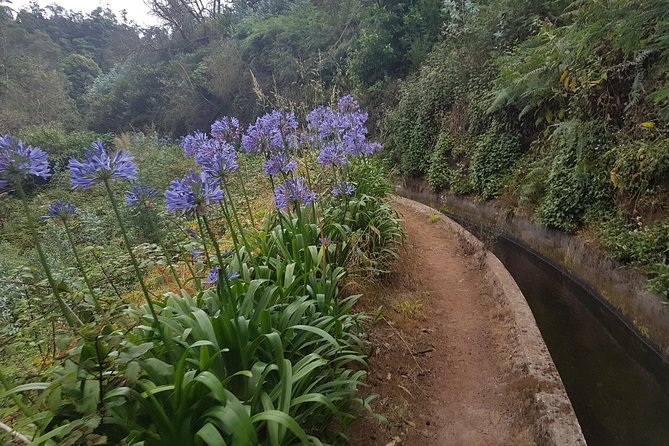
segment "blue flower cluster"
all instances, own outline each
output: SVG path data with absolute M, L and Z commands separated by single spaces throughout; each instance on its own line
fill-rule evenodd
M 206 134 L 199 131 L 195 131 L 192 135 L 188 135 L 182 138 L 181 145 L 184 151 L 184 155 L 188 157 L 194 156 L 203 144 L 207 142 L 209 138 Z
M 349 196 L 354 194 L 356 190 L 356 186 L 352 183 L 348 182 L 343 182 L 334 186 L 331 192 L 333 196 L 342 196 L 344 195 Z
M 218 181 L 223 178 L 228 173 L 238 169 L 237 156 L 236 152 L 233 146 L 226 142 L 221 142 L 218 140 L 210 139 L 198 149 L 195 155 L 195 162 L 202 167 L 202 171 L 212 178 Z
M 172 213 L 203 215 L 206 211 L 206 206 L 217 203 L 223 200 L 224 196 L 223 192 L 217 184 L 206 173 L 191 171 L 182 178 L 173 180 L 170 184 L 170 189 L 165 191 L 166 205 L 168 211 Z
M 301 177 L 287 179 L 284 184 L 277 186 L 274 191 L 274 199 L 278 209 L 282 210 L 286 210 L 290 204 L 301 206 L 308 205 L 315 201 L 316 195 L 314 191 L 310 190 L 305 179 Z
M 281 111 L 274 111 L 258 118 L 255 124 L 249 126 L 246 134 L 242 136 L 241 149 L 247 153 L 262 153 L 269 154 L 281 151 L 286 151 L 296 149 L 299 144 L 299 140 L 297 132 L 298 124 L 294 114 Z
M 47 180 L 51 175 L 46 152 L 38 148 L 30 146 L 22 141 L 13 138 L 8 134 L 0 137 L 0 189 L 6 187 L 16 177 L 26 178 L 29 176 L 36 176 Z
M 318 107 L 307 115 L 309 135 L 308 141 L 320 152 L 317 158 L 318 163 L 337 166 L 347 164 L 349 156 L 370 155 L 382 147 L 377 143 L 370 143 L 366 142 L 367 130 L 365 126 L 369 115 L 361 111 L 358 103 L 350 96 L 345 96 L 339 100 L 337 110 L 326 107 Z
M 77 209 L 75 205 L 62 199 L 59 199 L 52 203 L 48 207 L 48 215 L 41 216 L 40 218 L 45 219 L 57 218 L 63 221 L 67 219 L 71 216 L 76 213 Z
M 214 122 L 211 127 L 211 135 L 220 142 L 225 142 L 236 145 L 241 141 L 241 127 L 238 119 L 234 117 L 230 117 L 226 116 Z
M 141 184 L 139 185 L 133 186 L 130 190 L 126 192 L 126 204 L 131 205 L 138 203 L 144 203 L 150 200 L 150 198 L 157 196 L 157 190 L 145 184 Z
M 288 173 L 294 170 L 297 166 L 296 161 L 292 160 L 288 154 L 284 152 L 280 152 L 270 156 L 268 160 L 262 165 L 267 175 L 274 176 L 280 173 Z
M 316 162 L 336 167 L 348 164 L 351 157 L 371 154 L 380 149 L 380 144 L 368 142 L 366 124 L 368 117 L 367 113 L 362 112 L 359 105 L 352 96 L 345 96 L 338 101 L 336 109 L 323 106 L 316 108 L 308 114 L 306 131 L 300 133 L 298 121 L 293 113 L 276 110 L 259 117 L 242 136 L 240 122 L 235 117 L 223 117 L 211 125 L 211 136 L 198 131 L 181 139 L 185 155 L 194 157 L 201 170 L 197 183 L 201 190 L 188 195 L 184 191 L 189 189 L 192 181 L 176 180 L 172 184 L 172 190 L 167 192 L 169 210 L 204 212 L 205 204 L 219 200 L 216 186 L 228 173 L 238 169 L 237 149 L 243 152 L 261 154 L 266 158 L 263 167 L 266 174 L 273 178 L 281 174 L 286 182 L 275 187 L 275 200 L 279 209 L 287 209 L 290 203 L 309 204 L 315 200 L 315 192 L 309 189 L 304 179 L 293 175 L 298 166 L 294 156 L 302 148 L 309 146 L 318 151 Z M 331 192 L 332 196 L 348 196 L 355 193 L 355 184 L 343 182 L 335 185 Z
M 81 188 L 85 189 L 108 180 L 117 179 L 123 179 L 133 181 L 137 179 L 137 168 L 133 161 L 133 157 L 129 152 L 122 150 L 117 151 L 113 156 L 109 155 L 103 145 L 102 141 L 100 140 L 93 143 L 91 148 L 87 148 L 85 152 L 85 158 L 82 162 L 72 157 L 68 164 L 68 168 L 71 178 L 71 182 L 73 189 Z
M 221 271 L 221 267 L 217 265 L 209 272 L 207 276 L 207 280 L 202 282 L 204 284 L 215 284 L 218 280 L 220 276 Z M 226 277 L 229 279 L 236 279 L 240 277 L 240 274 L 237 272 L 230 273 L 229 271 L 226 271 Z

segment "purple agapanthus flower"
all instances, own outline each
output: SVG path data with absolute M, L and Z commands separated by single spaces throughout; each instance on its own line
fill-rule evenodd
M 200 258 L 205 253 L 202 251 L 196 250 L 192 250 L 191 252 L 192 258 L 194 261 Z
M 222 143 L 216 140 L 210 140 L 201 146 L 196 155 L 195 162 L 202 167 L 202 171 L 212 178 L 217 180 L 223 177 L 230 172 L 238 169 L 237 154 L 233 146 L 227 143 Z
M 368 132 L 365 125 L 368 119 L 368 114 L 361 111 L 357 102 L 350 96 L 345 96 L 339 100 L 337 110 L 333 110 L 327 107 L 318 107 L 307 115 L 308 127 L 308 140 L 313 148 L 320 151 L 319 162 L 326 164 L 340 165 L 347 162 L 346 157 L 351 156 L 368 155 L 379 149 L 380 145 L 376 143 L 367 143 L 366 138 Z
M 93 143 L 91 148 L 87 148 L 85 152 L 85 159 L 81 161 L 71 158 L 68 165 L 68 169 L 70 173 L 72 188 L 88 188 L 101 182 L 113 179 L 123 179 L 132 181 L 137 179 L 137 168 L 133 161 L 133 157 L 129 152 L 121 150 L 117 151 L 113 156 L 108 155 L 101 140 Z
M 284 152 L 280 152 L 270 156 L 268 160 L 263 165 L 265 172 L 269 175 L 273 176 L 277 175 L 281 172 L 285 173 L 289 173 L 297 167 L 296 161 L 292 159 Z
M 197 153 L 201 146 L 207 142 L 209 138 L 206 134 L 201 132 L 198 130 L 191 135 L 187 135 L 181 139 L 181 143 L 184 153 L 184 155 L 188 157 L 193 156 Z
M 359 105 L 355 99 L 352 96 L 348 95 L 341 98 L 338 102 L 338 108 L 341 113 L 355 113 L 360 111 Z
M 366 155 L 370 155 L 378 151 L 382 150 L 382 146 L 381 144 L 377 142 L 372 142 L 374 143 L 370 143 L 366 144 L 363 150 L 362 154 Z
M 301 205 L 307 205 L 315 201 L 316 197 L 315 192 L 309 189 L 305 179 L 301 177 L 297 177 L 293 179 L 287 179 L 285 183 L 276 187 L 274 191 L 274 199 L 278 209 L 283 210 L 287 209 L 290 204 Z
M 343 182 L 334 186 L 331 192 L 333 196 L 350 195 L 349 196 L 354 194 L 356 190 L 356 186 L 352 183 L 348 182 Z
M 131 205 L 140 202 L 145 203 L 157 195 L 157 189 L 152 188 L 145 184 L 141 184 L 139 185 L 133 186 L 130 190 L 126 192 L 126 204 Z
M 325 237 L 321 237 L 319 240 L 321 246 L 322 245 L 328 246 L 332 243 L 332 239 L 330 235 L 326 235 Z
M 344 124 L 341 118 L 341 114 L 334 111 L 330 107 L 320 106 L 310 112 L 307 116 L 308 128 L 313 136 L 312 140 L 319 139 L 324 139 L 343 133 L 344 129 Z
M 18 176 L 25 178 L 31 175 L 37 176 L 46 179 L 51 176 L 46 152 L 36 147 L 32 147 L 21 140 L 14 139 L 8 134 L 0 137 L 0 188 L 5 188 L 13 177 Z
M 217 282 L 220 276 L 221 266 L 216 266 L 208 273 L 207 280 L 202 282 L 204 284 L 213 284 Z M 235 279 L 240 277 L 239 273 L 237 272 L 230 273 L 229 271 L 226 271 L 226 275 L 228 279 Z
M 294 149 L 298 146 L 299 140 L 296 131 L 298 127 L 298 123 L 293 113 L 277 111 L 272 112 L 257 118 L 256 123 L 249 127 L 246 134 L 242 136 L 242 140 L 241 149 L 247 153 L 272 153 L 289 149 Z
M 334 141 L 332 141 L 325 145 L 320 152 L 316 160 L 318 163 L 326 165 L 333 165 L 337 166 L 344 165 L 348 163 L 348 159 L 346 155 L 346 152 L 343 146 Z
M 224 197 L 223 191 L 216 184 L 207 174 L 191 171 L 182 178 L 173 180 L 170 184 L 170 190 L 165 191 L 166 203 L 167 210 L 172 213 L 194 213 L 197 215 L 204 215 L 207 206 L 221 201 Z
M 192 229 L 187 227 L 183 229 L 193 238 L 198 238 L 198 234 Z
M 46 219 L 55 218 L 59 219 L 63 221 L 67 219 L 71 216 L 76 213 L 77 209 L 75 205 L 62 199 L 59 199 L 52 203 L 48 207 L 48 215 L 41 216 L 40 218 Z
M 240 141 L 241 135 L 241 128 L 238 118 L 226 116 L 214 122 L 211 127 L 211 135 L 219 141 L 234 144 Z

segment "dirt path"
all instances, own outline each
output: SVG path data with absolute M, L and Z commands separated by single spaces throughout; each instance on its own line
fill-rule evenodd
M 395 208 L 404 217 L 407 239 L 395 271 L 383 286 L 365 291 L 366 311 L 373 312 L 374 306 L 384 305 L 383 316 L 371 330 L 372 341 L 377 348 L 370 358 L 369 392 L 381 395 L 371 404 L 375 411 L 388 419 L 388 423 L 366 420 L 355 425 L 349 435 L 354 446 L 393 445 L 534 445 L 530 430 L 530 422 L 524 418 L 521 401 L 522 387 L 514 377 L 510 363 L 509 336 L 511 323 L 507 311 L 494 300 L 476 261 L 466 255 L 457 235 L 446 231 L 425 215 L 397 203 Z

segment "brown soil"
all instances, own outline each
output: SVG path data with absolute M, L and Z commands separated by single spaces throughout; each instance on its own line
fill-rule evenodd
M 367 393 L 380 395 L 370 404 L 374 411 L 386 418 L 387 422 L 365 419 L 354 425 L 348 434 L 353 446 L 420 445 L 533 445 L 534 441 L 530 432 L 530 421 L 522 412 L 522 381 L 515 377 L 511 364 L 510 340 L 511 322 L 506 309 L 495 301 L 477 262 L 468 256 L 456 234 L 450 233 L 413 209 L 397 204 L 396 209 L 404 218 L 407 238 L 394 271 L 384 284 L 363 289 L 365 309 L 374 315 L 374 308 L 383 305 L 382 317 L 370 328 L 371 340 L 376 349 L 371 356 Z

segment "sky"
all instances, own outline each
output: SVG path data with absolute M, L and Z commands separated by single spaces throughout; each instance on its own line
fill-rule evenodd
M 108 7 L 120 17 L 120 11 L 124 9 L 127 11 L 128 18 L 136 22 L 140 25 L 146 26 L 159 24 L 159 20 L 155 17 L 150 15 L 148 6 L 146 6 L 143 0 L 33 0 L 42 7 L 56 3 L 57 4 L 68 10 L 80 11 L 85 13 L 89 12 L 98 7 Z M 12 9 L 19 9 L 28 5 L 32 0 L 10 0 Z

